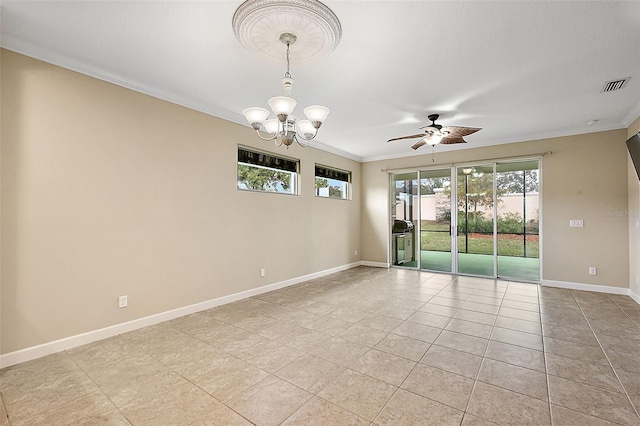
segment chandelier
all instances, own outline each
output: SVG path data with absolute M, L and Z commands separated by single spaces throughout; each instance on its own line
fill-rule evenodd
M 242 113 L 260 138 L 267 141 L 273 140 L 278 147 L 284 145 L 288 148 L 294 141 L 303 146 L 307 146 L 312 139 L 318 134 L 318 130 L 326 119 L 330 111 L 329 108 L 319 105 L 307 106 L 303 111 L 307 119 L 299 120 L 292 114 L 297 104 L 296 100 L 290 97 L 291 92 L 294 81 L 290 73 L 290 46 L 296 42 L 297 38 L 295 34 L 285 32 L 281 34 L 279 38 L 282 43 L 286 45 L 286 55 L 287 67 L 282 81 L 285 95 L 273 97 L 268 100 L 268 104 L 276 117 L 269 119 L 269 110 L 259 107 L 252 107 L 244 109 Z
M 306 119 L 299 119 L 293 114 L 297 103 L 291 96 L 293 82 L 290 72 L 290 62 L 300 63 L 314 60 L 331 52 L 337 47 L 342 33 L 341 24 L 332 10 L 318 0 L 246 0 L 235 11 L 232 21 L 232 26 L 237 39 L 248 50 L 276 60 L 283 60 L 283 44 L 286 45 L 286 71 L 282 80 L 284 88 L 284 96 L 277 96 L 268 100 L 268 104 L 276 118 L 269 118 L 270 113 L 266 108 L 255 107 L 244 109 L 242 113 L 261 139 L 274 141 L 277 146 L 284 145 L 288 148 L 294 141 L 304 147 L 317 136 L 319 129 L 329 114 L 329 109 L 319 105 L 313 105 L 303 109 Z M 298 41 L 292 52 L 290 47 Z

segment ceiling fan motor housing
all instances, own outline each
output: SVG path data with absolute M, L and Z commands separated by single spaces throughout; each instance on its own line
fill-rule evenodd
M 437 130 L 441 130 L 443 125 L 435 124 L 435 121 L 439 118 L 439 114 L 432 114 L 428 116 L 428 119 L 433 122 L 432 123 L 430 127 L 436 128 Z

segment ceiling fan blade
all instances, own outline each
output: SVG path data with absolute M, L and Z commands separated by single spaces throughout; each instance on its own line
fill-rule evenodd
M 416 150 L 421 147 L 427 144 L 426 143 L 424 140 L 421 140 L 419 141 L 411 147 L 412 149 Z
M 440 144 L 449 144 L 468 143 L 460 136 L 452 135 L 454 136 L 448 135 L 450 136 L 443 137 L 441 141 L 440 140 Z
M 449 131 L 449 135 L 453 137 L 461 137 L 470 135 L 482 129 L 480 128 L 463 127 L 459 126 L 447 126 L 445 129 Z
M 388 142 L 405 139 L 417 138 L 418 137 L 423 137 L 426 135 L 423 133 L 419 134 L 400 137 L 389 139 Z

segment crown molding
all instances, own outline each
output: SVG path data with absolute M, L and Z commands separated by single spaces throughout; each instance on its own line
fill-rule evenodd
M 159 99 L 193 110 L 222 119 L 250 128 L 246 120 L 242 115 L 219 109 L 194 101 L 167 91 L 113 74 L 87 64 L 74 58 L 59 54 L 32 44 L 20 41 L 14 38 L 5 36 L 1 41 L 0 47 L 16 53 L 20 54 L 104 81 Z M 320 141 L 314 141 L 310 146 L 314 148 L 358 162 L 362 162 L 362 158 L 356 155 L 325 144 Z

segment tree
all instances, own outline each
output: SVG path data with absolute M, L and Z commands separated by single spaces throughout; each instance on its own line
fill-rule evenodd
M 315 182 L 316 196 L 320 195 L 320 189 L 328 186 L 328 180 L 324 178 L 320 178 L 316 177 L 315 180 Z
M 466 211 L 472 209 L 474 221 L 477 225 L 478 218 L 483 214 L 478 212 L 478 206 L 482 206 L 488 209 L 493 209 L 493 174 L 476 174 L 463 177 L 464 180 L 458 184 L 458 206 Z
M 525 188 L 527 193 L 538 192 L 539 188 L 538 170 L 519 170 L 521 171 L 505 172 L 496 173 L 496 183 L 499 195 L 518 193 L 523 193 Z M 525 177 L 524 182 L 523 181 L 523 172 Z
M 243 186 L 251 190 L 272 191 L 277 191 L 281 189 L 285 191 L 289 190 L 291 186 L 291 176 L 289 172 L 258 167 L 254 167 L 244 164 L 238 164 L 238 186 L 241 187 Z
M 338 186 L 329 186 L 329 197 L 332 198 L 342 198 L 342 188 Z
M 420 195 L 430 195 L 435 194 L 437 189 L 445 188 L 445 184 L 449 184 L 449 178 L 428 178 L 424 179 L 421 179 L 420 184 Z

